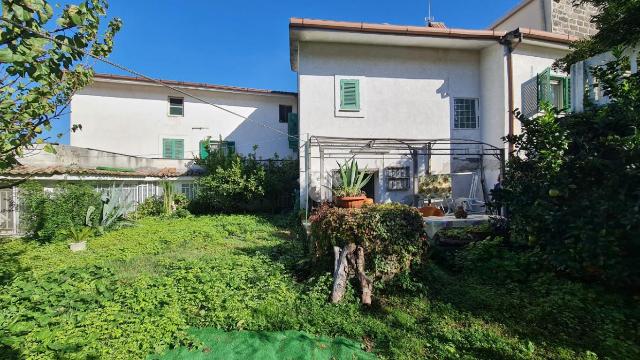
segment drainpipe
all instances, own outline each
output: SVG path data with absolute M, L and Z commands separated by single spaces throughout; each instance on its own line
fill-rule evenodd
M 514 133 L 515 116 L 513 112 L 514 110 L 513 78 L 513 65 L 512 54 L 515 49 L 522 41 L 522 35 L 518 30 L 516 30 L 506 34 L 503 38 L 500 39 L 500 43 L 506 47 L 507 53 L 507 70 L 508 92 L 508 111 L 509 115 L 508 130 L 508 135 L 513 135 Z M 509 156 L 514 150 L 514 146 L 512 142 L 509 142 Z

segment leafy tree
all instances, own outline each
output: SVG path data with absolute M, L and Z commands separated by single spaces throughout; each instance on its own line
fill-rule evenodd
M 572 44 L 572 52 L 558 61 L 557 65 L 566 68 L 576 62 L 610 50 L 617 47 L 630 47 L 640 43 L 640 0 L 574 0 L 573 5 L 584 4 L 588 4 L 598 7 L 600 12 L 591 19 L 596 25 L 598 32 L 592 37 L 577 41 Z
M 93 70 L 84 62 L 89 54 L 104 57 L 111 53 L 114 37 L 121 27 L 121 20 L 116 18 L 109 21 L 102 35 L 99 27 L 106 16 L 108 5 L 106 0 L 86 0 L 77 5 L 68 5 L 56 12 L 47 0 L 1 0 L 2 14 L 0 21 L 0 105 L 0 171 L 14 165 L 30 144 L 43 142 L 38 136 L 45 130 L 50 130 L 53 121 L 64 114 L 74 93 L 92 81 Z M 82 127 L 74 124 L 71 130 L 76 131 Z

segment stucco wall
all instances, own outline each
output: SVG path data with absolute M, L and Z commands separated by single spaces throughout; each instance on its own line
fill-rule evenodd
M 535 1 L 530 1 L 524 6 L 510 16 L 499 23 L 496 24 L 491 28 L 497 30 L 511 31 L 519 27 L 524 27 L 546 31 L 550 30 L 545 19 L 548 12 L 545 6 L 548 0 L 533 0 Z
M 346 137 L 420 139 L 439 138 L 467 138 L 480 140 L 480 129 L 468 130 L 453 130 L 453 97 L 478 98 L 481 110 L 483 106 L 480 87 L 480 55 L 478 51 L 391 47 L 367 45 L 348 45 L 324 43 L 301 43 L 299 56 L 300 132 L 302 139 L 308 135 Z M 383 168 L 390 166 L 411 166 L 411 158 L 386 155 L 367 156 L 359 154 L 356 158 L 361 166 L 379 171 L 376 190 L 376 201 L 410 201 L 412 191 L 400 192 L 386 192 Z M 361 103 L 364 111 L 357 117 L 343 117 L 336 113 L 336 76 L 359 77 L 362 94 Z M 320 165 L 317 152 L 312 152 L 310 194 L 316 199 L 321 190 L 327 196 L 331 169 L 337 168 L 336 159 L 325 160 L 323 181 L 320 185 Z M 448 156 L 434 156 L 431 165 L 432 173 L 450 173 L 452 159 Z M 303 173 L 301 184 L 302 199 L 305 199 L 304 152 L 301 152 L 301 169 Z M 420 170 L 424 170 L 424 162 L 420 161 Z M 481 115 L 480 128 L 484 127 Z
M 85 147 L 144 157 L 162 157 L 162 138 L 184 139 L 185 158 L 190 159 L 198 155 L 199 141 L 209 136 L 215 139 L 221 138 L 235 141 L 237 151 L 245 154 L 252 151 L 253 145 L 258 145 L 257 156 L 261 158 L 270 158 L 276 153 L 281 157 L 293 156 L 293 152 L 288 148 L 287 137 L 254 123 L 259 122 L 287 133 L 287 123 L 279 123 L 279 104 L 292 105 L 296 111 L 296 97 L 287 95 L 259 95 L 188 89 L 189 92 L 249 118 L 249 121 L 193 99 L 185 97 L 184 117 L 168 116 L 168 96 L 184 96 L 161 87 L 148 85 L 96 82 L 73 97 L 71 105 L 71 124 L 82 124 L 82 130 L 71 134 L 69 143 L 74 146 Z

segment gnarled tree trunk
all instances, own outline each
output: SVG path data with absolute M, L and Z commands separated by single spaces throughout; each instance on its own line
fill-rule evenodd
M 331 299 L 332 303 L 339 303 L 343 297 L 346 290 L 346 286 L 349 276 L 355 273 L 361 285 L 361 302 L 367 305 L 371 304 L 373 281 L 365 274 L 365 264 L 364 249 L 360 246 L 350 243 L 341 249 L 335 245 L 334 250 L 334 269 L 333 276 L 334 278 Z

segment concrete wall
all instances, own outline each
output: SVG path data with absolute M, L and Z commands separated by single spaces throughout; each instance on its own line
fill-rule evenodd
M 591 23 L 591 17 L 598 12 L 597 8 L 591 5 L 581 5 L 575 8 L 572 4 L 572 0 L 552 0 L 551 31 L 555 33 L 566 34 L 576 36 L 582 38 L 595 34 L 597 31 L 595 24 Z
M 480 53 L 475 51 L 451 50 L 428 48 L 388 47 L 384 46 L 319 43 L 301 43 L 299 56 L 300 134 L 303 139 L 308 135 L 345 137 L 419 139 L 438 138 L 464 138 L 480 140 L 481 136 L 480 129 L 468 130 L 453 130 L 453 97 L 478 98 L 481 110 L 484 105 L 481 96 Z M 384 169 L 389 166 L 410 166 L 412 160 L 408 156 L 376 155 L 360 155 L 356 157 L 361 167 L 379 171 L 376 180 L 376 202 L 394 201 L 409 202 L 412 192 L 387 192 L 385 188 Z M 341 76 L 360 79 L 362 111 L 356 114 L 349 113 L 341 114 L 336 108 L 340 103 L 335 94 Z M 319 153 L 312 152 L 310 194 L 312 198 L 319 199 L 321 191 L 325 196 L 330 196 L 330 172 L 337 168 L 336 159 L 326 160 L 324 166 L 324 182 L 320 183 L 320 172 Z M 450 173 L 452 159 L 446 155 L 432 158 L 431 169 L 433 173 Z M 302 199 L 305 200 L 304 152 L 301 152 L 301 187 Z M 480 128 L 484 127 L 484 118 L 480 117 Z
M 36 167 L 46 167 L 57 166 L 87 168 L 106 167 L 138 169 L 152 169 L 175 168 L 178 173 L 184 172 L 189 168 L 193 166 L 192 161 L 188 159 L 173 159 L 151 158 L 137 157 L 110 152 L 73 146 L 61 145 L 54 145 L 56 153 L 48 153 L 42 150 L 42 146 L 38 146 L 27 151 L 27 155 L 19 159 L 20 163 L 27 166 Z
M 71 105 L 71 124 L 82 124 L 82 130 L 71 134 L 70 145 L 116 152 L 143 157 L 162 157 L 162 138 L 184 139 L 185 151 L 185 158 L 191 159 L 199 154 L 199 141 L 209 136 L 214 140 L 220 138 L 235 141 L 237 151 L 245 154 L 251 152 L 254 145 L 258 145 L 257 156 L 261 158 L 271 158 L 276 153 L 281 157 L 290 157 L 294 154 L 288 147 L 287 137 L 257 124 L 262 123 L 286 133 L 288 129 L 286 123 L 279 123 L 279 104 L 292 105 L 296 112 L 296 97 L 292 95 L 269 94 L 265 95 L 189 89 L 187 91 L 249 118 L 247 120 L 187 97 L 184 100 L 184 117 L 168 116 L 168 96 L 185 97 L 162 87 L 144 84 L 97 81 L 74 96 Z

